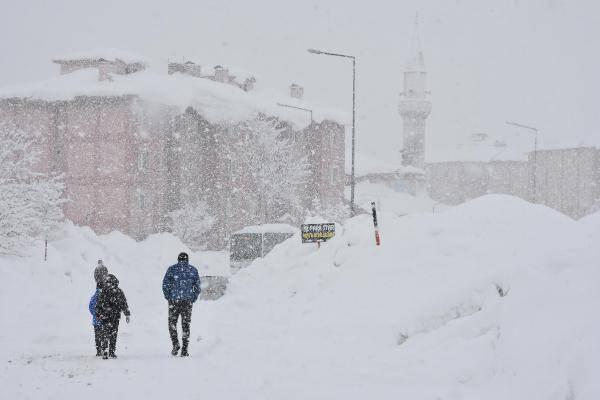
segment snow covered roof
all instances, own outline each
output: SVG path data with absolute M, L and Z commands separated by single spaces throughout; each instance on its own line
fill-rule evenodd
M 420 175 L 424 174 L 424 170 L 411 166 L 402 166 L 399 160 L 397 163 L 383 161 L 379 162 L 371 161 L 372 162 L 367 161 L 376 159 L 365 157 L 359 158 L 358 157 L 359 162 L 365 162 L 362 164 L 358 164 L 359 168 L 356 168 L 355 173 L 357 177 L 381 174 L 388 174 L 409 175 L 413 174 Z M 351 173 L 351 168 L 347 169 L 346 173 Z
M 248 226 L 234 233 L 235 234 L 256 233 L 260 234 L 265 233 L 295 233 L 299 230 L 291 225 L 285 224 L 260 224 L 262 225 Z
M 296 112 L 277 106 L 278 102 L 289 102 L 293 100 L 284 94 L 270 91 L 261 91 L 245 92 L 236 87 L 205 79 L 199 79 L 179 73 L 169 75 L 147 70 L 133 74 L 112 76 L 112 81 L 98 81 L 96 69 L 83 69 L 70 73 L 51 78 L 41 82 L 17 85 L 0 88 L 0 98 L 26 98 L 50 101 L 71 100 L 78 96 L 111 96 L 136 95 L 145 101 L 177 107 L 183 112 L 187 107 L 193 107 L 208 120 L 215 123 L 226 122 L 236 123 L 253 118 L 259 113 L 276 116 L 289 122 L 297 128 L 306 127 L 311 121 L 304 113 Z M 340 122 L 347 120 L 347 115 L 338 111 L 319 109 L 309 106 L 315 110 L 314 117 L 317 121 L 328 119 Z
M 53 58 L 54 63 L 59 63 L 78 60 L 82 60 L 99 61 L 103 59 L 109 61 L 115 61 L 119 60 L 125 63 L 131 64 L 132 63 L 141 63 L 147 65 L 149 64 L 149 60 L 142 56 L 123 50 L 112 48 L 101 48 L 99 49 L 95 49 L 72 53 Z
M 430 163 L 443 162 L 453 162 L 457 161 L 470 162 L 514 161 L 527 161 L 529 152 L 533 151 L 533 144 L 531 136 L 523 135 L 503 135 L 503 137 L 484 134 L 475 134 L 470 137 L 456 143 L 444 145 L 440 145 L 428 147 L 425 154 L 426 162 Z
M 516 149 L 499 148 L 491 146 L 472 146 L 460 144 L 452 147 L 436 147 L 429 149 L 426 153 L 426 163 L 449 162 L 481 162 L 504 161 L 527 161 L 528 155 L 528 151 L 524 151 Z

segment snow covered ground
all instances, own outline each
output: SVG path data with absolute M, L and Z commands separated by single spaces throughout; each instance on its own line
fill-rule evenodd
M 382 246 L 375 247 L 371 217 L 363 214 L 338 227 L 337 237 L 318 248 L 301 244 L 298 235 L 278 246 L 266 257 L 231 277 L 227 295 L 218 301 L 196 303 L 192 323 L 191 358 L 172 358 L 166 323 L 167 311 L 160 287 L 162 274 L 183 247 L 170 235 L 156 235 L 139 244 L 117 233 L 98 237 L 86 229 L 67 227 L 65 238 L 51 243 L 49 261 L 43 263 L 39 249 L 28 258 L 0 258 L 1 279 L 0 384 L 3 399 L 192 398 L 247 399 L 528 399 L 600 399 L 600 312 L 600 293 L 596 286 L 600 276 L 600 217 L 595 215 L 576 222 L 548 208 L 506 196 L 486 196 L 440 213 L 424 213 L 400 217 L 394 212 L 380 211 Z M 93 291 L 92 267 L 100 257 L 119 278 L 130 303 L 132 323 L 121 325 L 116 361 L 94 358 L 93 334 L 86 304 Z M 227 267 L 225 253 L 191 253 L 191 262 L 202 269 Z
M 356 204 L 363 209 L 370 212 L 371 208 L 371 202 L 375 201 L 379 211 L 392 213 L 399 217 L 411 214 L 420 213 L 437 213 L 445 210 L 448 206 L 431 199 L 426 193 L 418 196 L 413 196 L 407 193 L 400 192 L 396 191 L 384 183 L 373 183 L 366 181 L 356 184 Z M 349 202 L 350 196 L 350 190 L 346 187 L 346 198 Z

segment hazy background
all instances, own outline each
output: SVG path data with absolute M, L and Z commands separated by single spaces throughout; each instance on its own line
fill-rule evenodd
M 419 13 L 421 42 L 428 71 L 433 110 L 428 122 L 428 147 L 442 147 L 463 141 L 474 133 L 484 132 L 497 137 L 515 133 L 515 129 L 503 124 L 508 119 L 538 126 L 542 147 L 571 146 L 582 144 L 600 144 L 600 113 L 598 109 L 600 59 L 598 39 L 600 35 L 600 5 L 593 0 L 419 1 L 278 0 L 196 1 L 184 0 L 84 1 L 80 0 L 28 1 L 0 0 L 0 86 L 43 79 L 58 74 L 58 68 L 49 59 L 70 52 L 100 47 L 115 47 L 148 56 L 156 61 L 154 67 L 166 70 L 167 59 L 194 58 L 209 69 L 216 62 L 229 63 L 251 71 L 257 75 L 260 87 L 286 91 L 291 81 L 305 85 L 305 98 L 317 104 L 351 110 L 351 64 L 348 60 L 308 54 L 305 50 L 310 47 L 357 55 L 357 147 L 361 157 L 376 154 L 378 158 L 398 162 L 401 145 L 401 120 L 397 112 L 398 94 L 401 90 L 401 72 L 406 59 L 414 26 L 415 14 Z

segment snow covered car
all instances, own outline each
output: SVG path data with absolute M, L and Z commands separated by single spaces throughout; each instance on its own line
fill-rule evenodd
M 230 238 L 230 264 L 233 269 L 237 269 L 242 268 L 250 264 L 256 258 L 263 257 L 273 249 L 278 244 L 293 236 L 298 230 L 290 225 L 284 224 L 262 224 L 264 225 L 248 226 L 232 234 Z

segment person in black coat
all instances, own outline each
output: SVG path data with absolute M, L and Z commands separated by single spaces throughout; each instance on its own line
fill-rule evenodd
M 115 275 L 109 274 L 106 279 L 98 297 L 96 305 L 96 316 L 100 323 L 101 329 L 101 348 L 104 359 L 111 358 L 117 358 L 115 353 L 119 322 L 122 312 L 126 317 L 126 322 L 130 323 L 130 313 L 125 295 L 122 289 L 118 288 L 119 282 Z
M 180 314 L 182 323 L 182 339 L 181 356 L 186 357 L 189 355 L 188 350 L 193 303 L 197 300 L 201 290 L 199 274 L 196 268 L 189 264 L 189 257 L 187 253 L 183 252 L 178 255 L 178 263 L 169 267 L 164 277 L 162 286 L 165 299 L 168 301 L 168 323 L 169 331 L 173 347 L 171 354 L 176 357 L 180 348 L 177 330 L 177 324 Z

